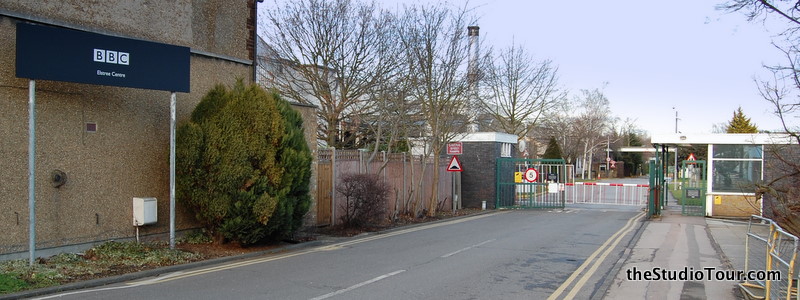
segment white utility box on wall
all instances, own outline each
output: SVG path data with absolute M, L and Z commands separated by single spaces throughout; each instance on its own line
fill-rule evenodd
M 157 199 L 152 197 L 133 197 L 133 226 L 139 226 L 153 224 L 157 223 Z

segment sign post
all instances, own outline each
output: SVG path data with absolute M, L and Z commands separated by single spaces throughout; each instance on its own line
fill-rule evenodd
M 169 205 L 170 209 L 169 238 L 170 248 L 175 250 L 175 233 L 176 229 L 175 220 L 176 216 L 175 207 L 176 179 L 175 177 L 176 159 L 176 93 L 172 91 L 170 99 L 170 152 L 169 156 L 170 170 L 170 194 Z
M 35 111 L 35 80 L 29 80 L 29 143 L 28 150 L 29 170 L 28 179 L 29 177 L 28 189 L 29 195 L 28 199 L 29 211 L 29 265 L 32 266 L 35 259 L 35 242 L 36 238 L 35 231 L 35 153 L 36 145 L 35 130 L 36 126 L 35 123 L 36 116 Z
M 460 195 L 460 190 L 457 191 L 456 185 L 456 181 L 457 177 L 460 179 L 460 172 L 458 175 L 455 173 L 463 171 L 460 162 L 457 157 L 457 155 L 463 155 L 463 146 L 462 142 L 452 142 L 447 144 L 446 150 L 448 155 L 453 155 L 449 164 L 446 171 L 451 172 L 451 179 L 452 185 L 451 189 L 452 199 L 452 208 L 454 213 L 457 208 L 458 199 Z
M 175 248 L 175 120 L 176 92 L 190 92 L 190 49 L 186 47 L 133 39 L 123 38 L 83 31 L 19 22 L 16 27 L 16 77 L 29 79 L 29 175 L 29 264 L 33 264 L 35 257 L 35 151 L 36 147 L 35 128 L 35 79 L 48 80 L 168 91 L 171 92 L 170 107 L 170 247 Z

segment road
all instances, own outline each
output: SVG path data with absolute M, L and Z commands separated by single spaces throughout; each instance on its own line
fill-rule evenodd
M 592 297 L 598 288 L 605 290 L 602 284 L 614 265 L 618 261 L 640 223 L 641 209 L 637 207 L 616 206 L 610 207 L 589 207 L 584 206 L 550 211 L 523 210 L 498 212 L 412 227 L 335 242 L 323 246 L 164 275 L 137 281 L 86 290 L 73 291 L 43 298 L 78 299 L 313 299 L 544 299 L 554 294 L 584 299 Z

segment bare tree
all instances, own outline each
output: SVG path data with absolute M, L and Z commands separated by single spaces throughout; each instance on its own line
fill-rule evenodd
M 563 152 L 568 162 L 579 162 L 583 169 L 582 178 L 592 174 L 590 169 L 594 154 L 605 147 L 609 141 L 615 141 L 610 138 L 616 119 L 610 115 L 609 101 L 600 89 L 581 90 L 579 95 L 574 97 L 570 100 L 560 101 L 542 122 L 540 133 L 544 135 L 538 138 L 548 138 L 552 135 L 561 144 Z
M 444 145 L 451 140 L 466 126 L 467 120 L 463 118 L 468 102 L 468 87 L 465 71 L 468 54 L 467 40 L 465 34 L 467 13 L 466 9 L 453 10 L 442 4 L 433 4 L 429 5 L 416 5 L 405 7 L 400 29 L 400 40 L 406 51 L 404 57 L 409 73 L 410 95 L 419 105 L 421 114 L 426 124 L 427 129 L 421 137 L 426 148 L 426 157 L 432 156 L 434 168 L 432 180 L 426 181 L 432 184 L 432 197 L 426 213 L 431 216 L 435 215 L 438 202 L 439 161 Z M 422 175 L 417 185 L 421 187 L 424 181 Z
M 800 34 L 800 1 L 732 0 L 717 7 L 728 12 L 743 12 L 749 21 L 761 21 L 766 23 L 771 20 L 784 21 L 785 29 L 773 39 L 773 44 L 784 57 L 784 64 L 764 67 L 771 73 L 771 77 L 766 79 L 755 79 L 760 95 L 773 106 L 774 112 L 781 120 L 784 132 L 788 134 L 793 143 L 789 145 L 772 145 L 765 150 L 765 159 L 766 169 L 764 182 L 756 184 L 756 198 L 763 197 L 765 214 L 769 215 L 795 235 L 800 235 L 800 193 L 797 188 L 800 183 L 800 137 L 797 124 L 789 122 L 798 116 L 800 105 L 800 59 Z
M 368 160 L 367 166 L 375 159 L 380 152 L 387 152 L 408 151 L 408 144 L 409 132 L 413 130 L 415 123 L 420 119 L 418 107 L 410 96 L 409 76 L 405 69 L 398 68 L 398 74 L 393 74 L 380 82 L 370 94 L 370 99 L 373 103 L 373 113 L 367 116 L 367 124 L 374 139 L 371 145 L 373 150 Z M 384 161 L 382 165 L 374 171 L 379 174 L 385 167 L 388 161 Z
M 567 163 L 571 164 L 576 162 L 578 157 L 583 153 L 582 148 L 575 132 L 574 123 L 576 116 L 572 115 L 574 111 L 573 106 L 579 104 L 575 104 L 571 101 L 565 99 L 555 105 L 553 109 L 544 117 L 538 127 L 540 129 L 535 131 L 537 140 L 544 140 L 550 137 L 554 137 L 561 147 L 564 156 Z
M 557 67 L 549 60 L 537 61 L 521 47 L 512 43 L 508 48 L 502 50 L 497 57 L 489 56 L 485 77 L 482 82 L 485 87 L 485 94 L 481 102 L 483 112 L 491 116 L 493 120 L 494 130 L 513 134 L 521 138 L 527 135 L 536 125 L 542 115 L 560 101 L 566 97 L 566 91 L 561 89 L 558 85 Z
M 274 65 L 270 69 L 272 82 L 264 85 L 272 85 L 286 96 L 300 102 L 319 106 L 318 113 L 320 121 L 317 137 L 329 146 L 342 147 L 352 145 L 363 120 L 362 115 L 372 109 L 370 101 L 366 101 L 371 91 L 392 72 L 394 62 L 386 52 L 394 42 L 388 36 L 388 30 L 391 20 L 390 14 L 379 9 L 376 4 L 350 0 L 302 0 L 298 1 L 281 1 L 282 5 L 268 10 L 265 37 L 269 48 L 260 59 Z
M 741 12 L 747 17 L 748 21 L 760 21 L 765 23 L 771 19 L 770 17 L 776 17 L 777 20 L 786 22 L 785 29 L 780 35 L 789 38 L 794 39 L 794 37 L 800 30 L 800 2 L 783 0 L 781 1 L 755 0 L 731 0 L 717 6 L 718 9 L 729 12 Z
M 591 166 L 593 159 L 593 154 L 608 142 L 607 135 L 611 127 L 612 119 L 609 106 L 609 101 L 599 88 L 592 90 L 582 90 L 577 102 L 581 104 L 576 108 L 579 112 L 574 122 L 575 134 L 580 141 L 583 147 L 582 162 L 582 167 Z
M 798 52 L 793 45 L 789 50 L 780 49 L 788 62 L 786 66 L 767 67 L 772 73 L 772 78 L 764 80 L 756 79 L 760 95 L 772 105 L 775 113 L 780 119 L 784 130 L 792 140 L 794 144 L 786 145 L 770 145 L 765 150 L 765 178 L 764 182 L 756 184 L 756 190 L 757 198 L 763 198 L 765 214 L 769 215 L 785 228 L 796 235 L 800 235 L 800 189 L 800 145 L 800 136 L 797 124 L 789 124 L 789 120 L 796 118 L 800 104 L 798 97 L 800 90 L 800 79 L 797 67 Z

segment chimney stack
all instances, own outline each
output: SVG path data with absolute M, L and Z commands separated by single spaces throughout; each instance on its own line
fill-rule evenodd
M 470 85 L 474 85 L 477 81 L 478 73 L 478 65 L 479 49 L 478 45 L 479 39 L 479 26 L 468 26 L 469 50 L 470 53 L 468 63 L 468 76 Z
M 478 88 L 479 70 L 478 66 L 479 50 L 479 26 L 468 26 L 468 43 L 469 51 L 467 76 L 469 87 L 469 101 L 474 108 L 477 108 L 473 111 L 478 111 L 477 109 L 479 100 L 478 95 Z M 481 129 L 477 122 L 477 115 L 473 114 L 470 118 L 469 125 L 469 132 L 477 132 Z

